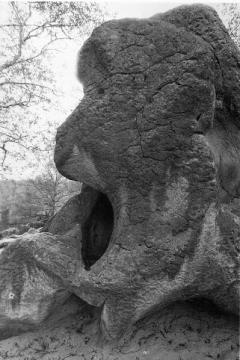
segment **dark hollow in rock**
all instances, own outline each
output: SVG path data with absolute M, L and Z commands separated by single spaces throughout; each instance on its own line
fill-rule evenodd
M 148 19 L 126 19 L 109 21 L 96 28 L 81 50 L 78 63 L 78 73 L 84 89 L 84 96 L 79 105 L 58 130 L 55 151 L 55 162 L 59 172 L 68 178 L 84 183 L 81 194 L 74 196 L 52 219 L 41 234 L 24 236 L 12 244 L 13 254 L 9 257 L 9 246 L 0 251 L 0 313 L 7 314 L 7 319 L 36 318 L 39 323 L 53 307 L 72 292 L 91 305 L 99 308 L 101 313 L 100 328 L 105 338 L 112 340 L 121 337 L 129 326 L 153 311 L 164 308 L 172 303 L 197 297 L 206 298 L 225 311 L 239 314 L 239 253 L 240 215 L 236 210 L 240 189 L 240 54 L 215 11 L 208 6 L 195 5 L 180 7 Z M 19 297 L 15 284 L 18 279 L 21 286 L 21 300 L 17 309 L 12 306 Z
M 114 218 L 112 206 L 106 195 L 100 193 L 95 205 L 92 210 L 90 215 L 86 221 L 82 226 L 82 256 L 85 266 L 86 270 L 89 270 L 92 265 L 103 255 L 107 248 L 109 243 L 113 228 Z
M 101 308 L 101 330 L 107 339 L 119 338 L 129 325 L 151 312 L 164 307 L 174 301 L 182 301 L 195 297 L 206 298 L 225 311 L 239 314 L 239 264 L 238 247 L 240 228 L 240 218 L 231 210 L 240 193 L 240 84 L 240 54 L 215 11 L 208 6 L 194 5 L 180 7 L 147 19 L 128 19 L 108 21 L 95 29 L 80 51 L 78 63 L 78 76 L 83 86 L 84 96 L 80 103 L 58 130 L 55 151 L 55 163 L 60 173 L 66 177 L 84 183 L 88 188 L 88 201 L 90 205 L 84 215 L 86 201 L 81 200 L 80 213 L 82 258 L 73 279 L 69 281 L 76 294 L 90 304 Z M 106 194 L 111 201 L 114 212 L 114 229 L 110 245 L 104 255 L 100 257 L 106 247 L 108 227 L 104 226 L 101 209 L 93 211 L 100 192 Z

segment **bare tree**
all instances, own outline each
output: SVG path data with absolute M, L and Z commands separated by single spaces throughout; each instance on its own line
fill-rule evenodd
M 237 1 L 233 3 L 224 3 L 217 5 L 217 9 L 221 18 L 227 29 L 231 37 L 239 48 L 240 48 L 240 5 Z
M 0 163 L 3 167 L 7 156 L 10 151 L 16 155 L 34 147 L 31 142 L 29 129 L 37 120 L 37 104 L 51 103 L 57 94 L 56 84 L 54 82 L 54 75 L 49 63 L 54 51 L 58 51 L 60 44 L 64 41 L 70 41 L 90 32 L 92 28 L 103 21 L 104 15 L 100 7 L 94 2 L 81 2 L 9 2 L 6 8 L 8 14 L 7 21 L 0 23 L 0 38 L 1 42 L 0 59 Z
M 68 199 L 68 198 L 81 191 L 81 184 L 77 182 L 71 181 L 68 180 L 61 175 L 58 172 L 53 161 L 49 161 L 45 166 L 44 170 L 41 176 L 39 176 L 34 179 L 29 180 L 28 185 L 30 185 L 32 189 L 32 196 L 31 207 L 34 208 L 41 209 L 41 212 L 45 214 L 49 218 L 55 214 L 62 206 Z

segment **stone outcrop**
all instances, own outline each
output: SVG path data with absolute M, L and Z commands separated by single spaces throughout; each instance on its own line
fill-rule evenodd
M 88 270 L 80 267 L 71 285 L 79 289 L 79 295 L 90 304 L 103 307 L 101 320 L 104 333 L 110 338 L 121 334 L 126 326 L 147 314 L 174 301 L 200 296 L 208 298 L 227 311 L 238 313 L 239 296 L 238 291 L 238 247 L 240 218 L 232 211 L 231 204 L 233 198 L 239 195 L 239 174 L 240 80 L 239 53 L 215 11 L 207 6 L 194 5 L 181 7 L 145 20 L 129 19 L 110 21 L 95 29 L 80 52 L 78 68 L 79 78 L 84 87 L 84 97 L 79 105 L 58 130 L 55 159 L 59 171 L 68 178 L 84 182 L 108 198 L 114 214 L 112 235 L 107 250 Z
M 54 311 L 56 306 L 63 303 L 71 294 L 65 283 L 65 279 L 69 277 L 75 270 L 75 264 L 81 257 L 76 247 L 72 245 L 76 242 L 75 238 L 79 233 L 80 228 L 76 227 L 63 236 L 59 235 L 55 236 L 49 233 L 26 234 L 11 239 L 5 239 L 0 242 L 0 269 L 1 273 L 0 280 L 0 340 L 23 331 L 34 329 L 45 320 L 50 313 Z
M 101 330 L 108 339 L 118 338 L 129 326 L 145 316 L 174 302 L 198 297 L 209 299 L 226 312 L 239 313 L 239 249 L 240 217 L 233 205 L 239 195 L 240 165 L 239 131 L 240 125 L 240 55 L 214 10 L 205 6 L 195 5 L 181 7 L 145 20 L 129 19 L 109 21 L 94 30 L 80 52 L 78 68 L 79 77 L 84 87 L 84 99 L 59 129 L 56 140 L 55 161 L 59 171 L 66 177 L 86 184 L 81 194 L 71 200 L 44 228 L 49 232 L 23 237 L 5 248 L 0 255 L 0 265 L 3 269 L 22 253 L 22 247 L 34 257 L 32 263 L 40 264 L 44 270 L 47 284 L 51 293 L 57 294 L 62 288 L 64 296 L 73 293 L 91 305 L 97 306 L 101 311 Z M 9 320 L 15 314 L 13 305 L 7 312 L 12 291 L 7 284 L 16 282 L 22 271 L 10 273 L 7 269 L 2 288 L 9 292 L 0 299 L 8 299 L 0 313 L 6 312 Z M 47 294 L 48 302 L 36 285 L 30 285 L 35 295 L 29 301 L 34 304 L 47 303 L 45 315 L 49 311 L 55 296 Z M 74 227 L 74 240 L 65 232 Z M 20 255 L 23 266 L 27 258 Z M 36 279 L 39 272 L 30 272 Z

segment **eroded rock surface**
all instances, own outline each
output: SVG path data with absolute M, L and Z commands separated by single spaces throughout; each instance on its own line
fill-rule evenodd
M 95 29 L 81 50 L 78 67 L 79 77 L 84 87 L 84 99 L 58 130 L 55 159 L 59 171 L 68 178 L 84 182 L 109 198 L 114 214 L 114 225 L 107 251 L 88 269 L 81 266 L 70 284 L 79 290 L 79 296 L 89 303 L 103 308 L 101 322 L 105 335 L 110 338 L 120 335 L 125 328 L 149 312 L 165 306 L 174 301 L 200 296 L 208 298 L 225 310 L 238 313 L 239 297 L 238 259 L 240 219 L 231 209 L 231 202 L 239 193 L 239 148 L 240 82 L 239 53 L 215 11 L 207 6 L 194 5 L 181 7 L 145 20 L 129 19 L 110 21 Z
M 25 234 L 16 238 L 3 240 L 0 244 L 0 269 L 1 273 L 0 280 L 0 340 L 23 331 L 34 329 L 42 323 L 50 313 L 54 312 L 57 305 L 61 304 L 72 294 L 66 285 L 66 280 L 76 269 L 75 263 L 81 259 L 81 254 L 73 244 L 75 243 L 75 238 L 80 233 L 77 226 L 71 231 L 63 236 L 48 233 L 34 234 Z
M 76 298 L 71 298 L 60 308 L 56 308 L 54 315 L 47 320 L 37 332 L 29 332 L 0 342 L 0 358 L 15 360 L 77 360 L 81 359 L 92 360 L 183 360 L 207 360 L 211 359 L 238 360 L 238 323 L 231 318 L 224 318 L 221 314 L 214 311 L 206 311 L 203 306 L 187 304 L 174 304 L 163 312 L 159 312 L 138 322 L 131 327 L 118 342 L 105 343 L 100 337 L 97 331 L 99 323 L 98 313 L 90 306 Z
M 79 77 L 84 87 L 84 98 L 76 109 L 58 130 L 55 159 L 59 171 L 68 178 L 86 183 L 81 194 L 71 199 L 47 225 L 44 233 L 23 235 L 6 245 L 0 253 L 0 312 L 2 328 L 24 321 L 38 323 L 50 313 L 53 305 L 61 302 L 72 293 L 99 309 L 101 330 L 107 339 L 119 338 L 128 327 L 148 314 L 164 308 L 173 302 L 199 297 L 209 299 L 225 311 L 239 314 L 239 248 L 240 218 L 235 209 L 235 201 L 239 194 L 239 164 L 240 60 L 239 53 L 214 10 L 206 6 L 195 5 L 181 7 L 146 20 L 129 19 L 110 21 L 96 28 L 81 50 L 78 65 Z

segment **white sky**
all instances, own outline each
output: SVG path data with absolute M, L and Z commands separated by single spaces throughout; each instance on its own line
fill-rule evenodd
M 131 17 L 147 17 L 155 14 L 158 12 L 163 12 L 168 10 L 176 6 L 186 4 L 200 3 L 204 4 L 205 3 L 213 6 L 217 4 L 222 3 L 240 2 L 240 0 L 238 1 L 226 0 L 222 1 L 214 0 L 209 1 L 201 0 L 203 1 L 195 0 L 190 1 L 188 0 L 184 1 L 178 0 L 179 1 L 153 0 L 148 1 L 134 0 L 113 0 L 109 1 L 101 0 L 94 0 L 101 4 L 106 6 L 111 12 L 116 13 L 116 18 Z M 0 0 L 0 22 L 2 23 L 5 18 L 6 20 L 7 0 Z M 18 2 L 27 2 L 21 0 Z
M 81 87 L 76 76 L 76 65 L 77 53 L 79 49 L 81 41 L 80 40 L 79 45 L 73 45 L 60 53 L 58 57 L 56 57 L 55 69 L 59 80 L 59 86 L 65 90 L 65 96 L 61 100 L 63 107 L 67 109 L 67 114 L 69 114 L 77 104 L 82 96 Z M 102 4 L 109 12 L 115 15 L 114 18 L 135 17 L 142 18 L 149 17 L 157 13 L 163 12 L 180 5 L 198 3 L 201 1 L 168 1 L 169 2 L 158 0 L 143 1 L 131 0 L 110 0 L 112 1 L 97 0 L 97 2 Z M 61 123 L 65 120 L 66 114 L 55 110 L 47 115 L 51 116 L 54 122 Z M 4 23 L 7 18 L 7 1 L 0 1 L 0 23 Z M 10 178 L 23 178 L 33 176 L 33 172 L 26 168 L 23 172 L 19 167 L 19 171 L 14 171 L 14 175 Z M 214 7 L 221 2 L 212 0 L 211 2 L 203 1 L 200 2 Z M 226 0 L 223 2 L 232 2 Z M 42 124 L 42 125 L 44 129 L 44 124 Z
M 130 17 L 144 18 L 149 17 L 157 13 L 164 12 L 170 9 L 182 4 L 193 3 L 199 3 L 199 1 L 163 1 L 159 0 L 141 1 L 135 1 L 132 0 L 128 1 L 114 1 L 108 2 L 108 8 L 117 13 L 117 18 Z M 205 1 L 201 1 L 201 3 L 210 3 Z

